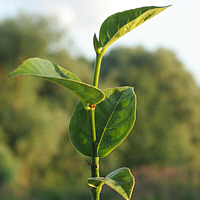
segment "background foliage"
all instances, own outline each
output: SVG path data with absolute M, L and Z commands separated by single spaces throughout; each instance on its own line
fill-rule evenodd
M 73 72 L 84 82 L 91 83 L 93 70 L 92 63 L 83 58 L 73 59 L 65 48 L 71 49 L 70 39 L 66 42 L 65 38 L 69 38 L 67 32 L 59 27 L 54 20 L 50 20 L 39 17 L 21 14 L 15 19 L 7 19 L 0 22 L 0 199 L 36 199 L 40 200 L 51 199 L 88 199 L 89 194 L 86 180 L 90 175 L 90 170 L 84 159 L 88 159 L 77 152 L 70 143 L 68 135 L 68 123 L 74 107 L 78 99 L 70 92 L 55 84 L 43 80 L 39 80 L 32 77 L 20 77 L 13 79 L 6 78 L 6 74 L 20 65 L 22 61 L 31 57 L 39 57 L 48 59 Z M 126 141 L 109 155 L 101 160 L 101 172 L 102 176 L 119 167 L 128 166 L 136 178 L 136 185 L 133 195 L 135 199 L 155 200 L 160 199 L 195 199 L 200 199 L 199 187 L 200 147 L 200 90 L 189 73 L 184 68 L 182 63 L 178 60 L 173 52 L 163 49 L 159 49 L 153 52 L 149 52 L 141 47 L 136 48 L 121 48 L 110 51 L 103 60 L 103 64 L 101 73 L 100 88 L 104 88 L 116 86 L 134 86 L 138 101 L 138 107 L 136 124 Z M 101 195 L 103 199 L 121 198 L 105 187 L 106 193 Z M 75 193 L 77 186 L 84 192 L 79 194 Z

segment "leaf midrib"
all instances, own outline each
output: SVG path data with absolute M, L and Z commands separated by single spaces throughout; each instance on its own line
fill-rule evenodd
M 108 119 L 106 124 L 102 133 L 102 135 L 98 143 L 97 150 L 98 151 L 100 147 L 102 139 L 103 139 L 104 135 L 104 134 L 111 119 L 113 114 L 114 114 L 114 112 L 118 104 L 118 103 L 126 92 L 125 90 L 122 95 L 120 97 L 116 103 L 116 104 L 110 115 L 109 119 Z
M 120 30 L 134 21 L 140 18 L 147 13 L 151 11 L 153 11 L 159 8 L 163 8 L 161 7 L 152 7 L 152 9 L 147 10 L 140 15 L 134 19 L 130 21 L 130 18 L 133 13 L 130 13 L 130 14 L 127 20 L 127 23 L 119 29 L 119 24 L 118 26 L 118 30 L 110 39 L 108 36 L 109 41 L 105 44 L 105 46 L 102 45 L 103 48 L 107 49 L 108 47 L 109 46 L 116 41 L 115 40 L 113 41 L 113 37 L 114 39 L 117 34 L 118 34 L 119 30 Z M 140 25 L 140 21 L 141 21 L 140 19 L 139 23 L 136 24 L 135 28 L 139 26 Z M 107 35 L 108 35 L 110 36 L 108 31 L 108 27 L 107 29 Z M 120 20 L 120 16 L 118 16 L 119 18 L 119 22 Z M 127 32 L 127 33 L 132 30 L 132 29 Z M 150 16 L 149 20 L 151 18 Z M 110 21 L 109 22 L 110 24 Z
M 103 48 L 107 48 L 109 46 L 113 43 L 113 39 L 115 38 L 119 31 L 130 24 L 141 16 L 147 12 L 144 12 L 144 13 L 131 21 L 130 20 L 130 16 L 133 14 L 131 13 L 127 21 L 127 24 L 126 24 L 119 29 L 119 24 L 118 26 L 118 30 L 111 38 L 109 34 L 109 32 L 107 27 L 107 34 L 109 37 L 108 38 L 109 40 Z M 120 16 L 118 16 L 118 17 L 120 21 Z M 138 26 L 137 24 L 135 28 Z M 110 21 L 109 22 L 110 24 Z

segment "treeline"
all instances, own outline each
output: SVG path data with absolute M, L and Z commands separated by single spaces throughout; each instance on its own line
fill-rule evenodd
M 90 169 L 85 161 L 85 157 L 79 154 L 71 145 L 68 135 L 68 123 L 74 107 L 78 100 L 72 93 L 55 84 L 30 77 L 7 78 L 6 74 L 17 67 L 26 59 L 33 57 L 39 57 L 48 59 L 73 72 L 84 82 L 91 83 L 93 71 L 92 63 L 83 58 L 73 60 L 67 50 L 71 45 L 67 32 L 59 27 L 55 21 L 28 15 L 20 15 L 14 19 L 7 19 L 0 22 L 0 199 L 49 199 L 88 199 L 89 189 L 86 181 L 90 174 Z M 144 179 L 144 171 L 149 171 L 149 176 L 154 168 L 154 174 L 159 174 L 161 169 L 185 169 L 190 170 L 199 176 L 200 158 L 200 90 L 190 74 L 184 68 L 182 63 L 178 60 L 173 52 L 163 49 L 150 52 L 141 47 L 136 48 L 119 48 L 113 50 L 104 57 L 101 71 L 100 88 L 129 85 L 134 87 L 138 99 L 137 120 L 134 128 L 126 140 L 111 154 L 105 158 L 101 159 L 101 172 L 102 176 L 117 168 L 124 166 L 131 168 L 140 182 L 133 192 L 141 199 L 148 199 L 148 195 L 143 190 L 144 196 L 139 193 L 147 182 L 142 185 Z M 163 198 L 148 190 L 150 200 L 167 199 L 165 195 Z M 189 199 L 198 199 L 199 193 L 191 194 L 192 187 L 190 183 L 187 195 L 191 195 Z M 192 179 L 188 178 L 189 174 L 186 179 L 192 182 L 195 188 L 200 185 Z M 168 182 L 162 176 L 157 188 L 162 182 L 166 186 Z M 83 188 L 83 193 L 77 194 L 77 188 Z M 176 194 L 172 199 L 185 199 Z M 181 181 L 176 185 L 182 190 Z M 149 186 L 154 186 L 147 177 Z M 109 196 L 107 192 L 107 199 L 113 199 Z

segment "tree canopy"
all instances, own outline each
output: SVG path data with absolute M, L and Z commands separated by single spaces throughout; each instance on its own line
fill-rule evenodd
M 200 110 L 200 93 L 199 89 L 191 75 L 184 69 L 183 65 L 176 57 L 173 52 L 159 48 L 156 52 L 149 52 L 140 47 L 134 49 L 123 48 L 111 51 L 110 54 L 105 57 L 101 73 L 103 78 L 102 82 L 111 81 L 116 85 L 130 85 L 134 86 L 138 100 L 138 107 L 136 124 L 133 132 L 127 142 L 124 152 L 126 156 L 126 162 L 130 162 L 134 166 L 145 164 L 159 164 L 163 165 L 168 164 L 195 163 L 199 163 L 198 155 L 200 144 L 199 129 L 200 131 L 200 116 L 198 110 Z

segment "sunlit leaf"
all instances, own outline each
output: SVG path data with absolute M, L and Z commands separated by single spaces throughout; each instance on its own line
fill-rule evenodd
M 105 177 L 106 178 L 100 177 L 88 178 L 88 185 L 92 187 L 96 188 L 100 185 L 105 184 L 112 188 L 121 195 L 124 199 L 129 200 L 131 197 L 133 189 L 135 184 L 135 180 L 133 176 L 128 168 L 121 168 L 112 172 Z
M 122 12 L 117 13 L 113 15 L 112 15 L 105 20 L 101 26 L 99 36 L 99 42 L 101 46 L 102 47 L 106 49 L 109 46 L 121 37 L 135 28 L 150 19 L 164 10 L 170 6 L 162 7 L 158 7 L 152 6 L 150 7 L 145 7 L 129 10 Z
M 97 157 L 103 157 L 110 153 L 116 147 L 127 137 L 133 126 L 136 118 L 136 97 L 132 87 L 120 87 L 116 88 L 103 90 L 105 94 L 105 99 L 101 103 L 97 105 L 95 112 L 96 135 L 96 139 Z M 83 154 L 87 156 L 91 156 L 90 132 L 89 128 L 89 124 L 87 114 L 82 103 L 80 101 L 76 107 L 70 122 L 69 128 L 69 132 L 70 138 L 73 144 L 78 151 Z
M 43 78 L 58 84 L 70 90 L 75 94 L 83 101 L 84 105 L 91 104 L 97 104 L 103 100 L 104 98 L 104 93 L 99 89 L 95 87 L 81 82 L 74 74 L 50 61 L 38 58 L 32 58 L 23 62 L 23 64 L 21 65 L 15 70 L 9 73 L 8 76 L 9 77 L 17 76 L 22 75 L 29 75 L 38 77 Z

